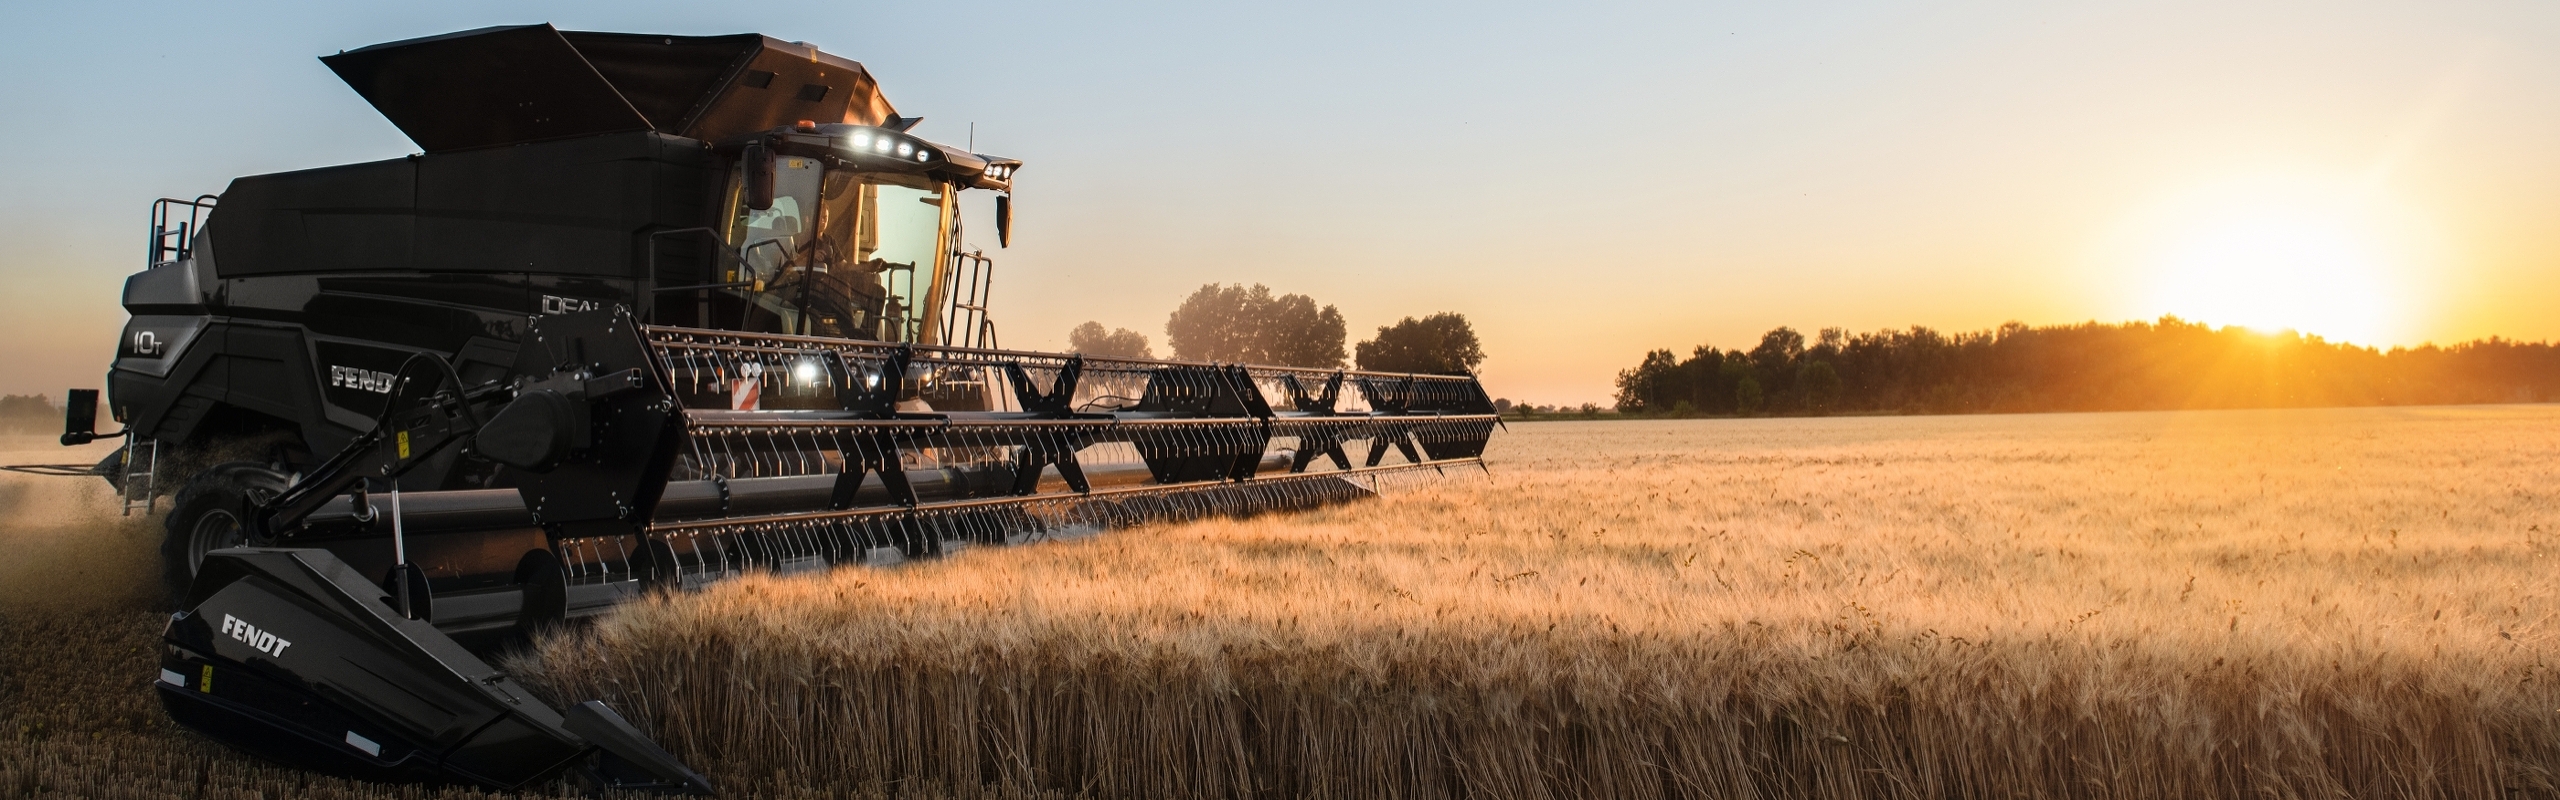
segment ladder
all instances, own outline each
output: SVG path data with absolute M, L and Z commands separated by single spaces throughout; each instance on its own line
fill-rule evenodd
M 128 429 L 120 480 L 122 510 L 123 516 L 129 516 L 138 508 L 147 516 L 156 510 L 156 485 L 158 440 L 152 438 L 136 436 Z
M 987 307 L 992 287 L 992 260 L 984 256 L 982 250 L 953 254 L 953 283 L 946 288 L 950 299 L 950 310 L 944 317 L 940 343 L 947 346 L 989 349 L 998 348 L 993 324 L 988 315 Z

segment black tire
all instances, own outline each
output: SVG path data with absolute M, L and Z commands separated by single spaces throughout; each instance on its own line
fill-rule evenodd
M 164 519 L 165 535 L 162 547 L 163 581 L 167 597 L 173 604 L 183 599 L 205 554 L 211 550 L 248 545 L 243 522 L 251 511 L 253 500 L 271 498 L 287 486 L 287 477 L 262 464 L 236 462 L 217 465 L 194 475 L 176 494 L 170 511 Z

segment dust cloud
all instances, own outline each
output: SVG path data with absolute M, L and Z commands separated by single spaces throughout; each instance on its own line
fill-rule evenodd
M 159 570 L 156 551 L 162 534 L 158 515 L 122 516 L 114 488 L 95 477 L 57 477 L 0 471 L 0 613 L 51 610 L 144 609 L 154 601 Z M 110 441 L 69 449 L 55 445 L 48 435 L 0 435 L 0 464 L 94 463 L 115 448 Z M 157 506 L 165 513 L 168 504 L 165 497 Z

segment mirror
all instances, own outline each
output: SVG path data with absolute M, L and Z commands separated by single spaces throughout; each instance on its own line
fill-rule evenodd
M 85 444 L 100 437 L 95 431 L 98 408 L 98 389 L 72 389 L 67 391 L 65 410 L 65 431 L 60 440 L 66 446 Z
M 748 208 L 761 211 L 772 209 L 775 197 L 775 165 L 771 152 L 761 143 L 747 145 L 742 151 L 741 160 L 745 170 L 745 202 Z
M 1009 195 L 998 195 L 995 199 L 995 222 L 998 235 L 1000 248 L 1009 247 L 1009 232 L 1011 217 Z

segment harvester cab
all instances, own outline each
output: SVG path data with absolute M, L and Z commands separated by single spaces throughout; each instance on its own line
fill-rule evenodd
M 721 208 L 722 225 L 714 237 L 718 282 L 696 287 L 659 287 L 663 292 L 692 292 L 693 311 L 661 310 L 661 319 L 687 319 L 696 327 L 918 343 L 942 343 L 959 338 L 943 315 L 947 278 L 939 268 L 949 244 L 960 239 L 958 192 L 972 188 L 1006 189 L 1019 161 L 992 158 L 929 142 L 892 127 L 815 123 L 747 136 L 727 144 L 739 153 Z M 960 344 L 989 344 L 990 324 L 960 325 L 979 340 Z
M 107 404 L 126 444 L 98 469 L 145 509 L 174 484 L 162 561 L 174 603 L 157 689 L 174 719 L 274 760 L 347 775 L 513 788 L 573 770 L 604 786 L 706 792 L 710 784 L 599 701 L 550 707 L 478 655 L 653 592 L 691 590 L 740 574 L 873 566 L 1160 520 L 1312 507 L 1480 466 L 1498 418 L 1473 377 L 1130 359 L 999 350 L 987 316 L 990 261 L 963 245 L 959 195 L 994 191 L 1001 243 L 1017 161 L 932 142 L 892 108 L 861 64 L 761 35 L 694 37 L 568 32 L 538 25 L 485 29 L 367 47 L 320 59 L 422 148 L 407 158 L 239 178 L 218 196 L 155 204 L 149 267 L 126 282 L 129 323 L 109 376 Z M 100 436 L 74 406 L 65 443 Z

